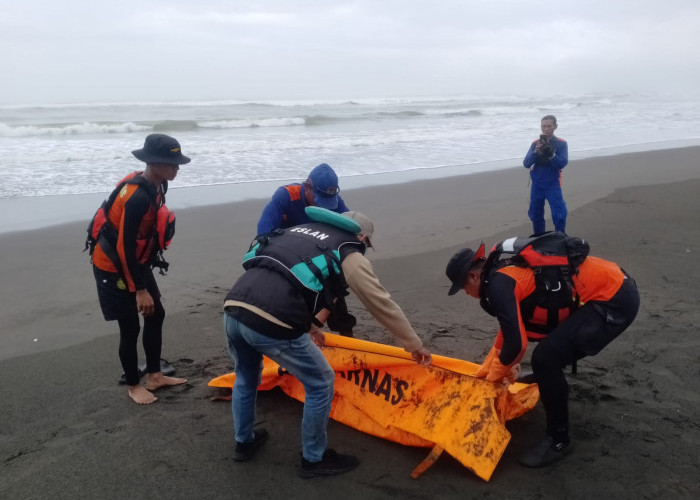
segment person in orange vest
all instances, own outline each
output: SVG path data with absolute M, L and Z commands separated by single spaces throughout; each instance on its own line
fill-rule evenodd
M 165 313 L 160 297 L 160 292 L 152 272 L 154 236 L 157 221 L 156 214 L 163 203 L 167 182 L 175 179 L 180 165 L 190 163 L 190 158 L 182 154 L 178 141 L 164 134 L 151 134 L 146 137 L 143 148 L 132 152 L 136 158 L 146 163 L 146 168 L 142 173 L 129 177 L 129 181 L 123 181 L 109 199 L 113 202 L 108 210 L 105 230 L 110 229 L 111 237 L 105 238 L 105 232 L 95 246 L 92 256 L 92 261 L 99 302 L 105 320 L 118 322 L 120 334 L 119 355 L 123 369 L 129 397 L 138 404 L 149 404 L 159 399 L 151 392 L 162 387 L 184 384 L 188 380 L 164 375 L 161 368 L 162 327 Z M 143 345 L 146 357 L 147 373 L 145 385 L 141 385 L 137 357 L 137 342 L 140 331 L 139 313 L 143 316 Z
M 534 272 L 530 268 L 511 265 L 499 268 L 484 281 L 485 252 L 483 243 L 476 251 L 466 248 L 456 253 L 447 264 L 446 273 L 452 284 L 448 294 L 453 295 L 463 289 L 467 295 L 482 301 L 482 306 L 497 318 L 500 328 L 492 348 L 476 376 L 494 382 L 514 382 L 519 372 L 519 364 L 525 354 L 529 338 L 539 342 L 532 352 L 531 361 L 534 376 L 546 414 L 546 436 L 535 446 L 520 457 L 519 462 L 526 467 L 543 467 L 564 458 L 573 448 L 569 433 L 568 387 L 563 370 L 565 366 L 585 357 L 595 355 L 625 330 L 633 322 L 639 309 L 640 299 L 635 281 L 615 263 L 591 256 L 582 263 L 573 279 L 573 285 L 582 305 L 556 325 L 548 325 L 549 331 L 535 333 L 526 329 L 531 319 L 524 316 L 523 302 L 535 292 Z

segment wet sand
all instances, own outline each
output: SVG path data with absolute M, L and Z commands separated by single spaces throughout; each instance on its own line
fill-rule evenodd
M 357 470 L 335 478 L 303 480 L 296 476 L 300 446 L 301 405 L 276 390 L 258 395 L 258 420 L 270 430 L 271 438 L 252 462 L 241 464 L 232 461 L 234 443 L 229 404 L 210 401 L 209 379 L 231 370 L 222 332 L 220 306 L 227 290 L 241 272 L 240 259 L 247 248 L 264 199 L 178 211 L 177 234 L 167 254 L 172 270 L 159 280 L 166 310 L 163 356 L 189 381 L 188 385 L 158 390 L 159 402 L 142 408 L 132 403 L 117 382 L 121 369 L 117 355 L 117 325 L 102 321 L 87 255 L 80 253 L 86 222 L 0 235 L 1 335 L 0 498 L 326 498 L 341 494 L 343 498 L 662 498 L 695 498 L 700 495 L 698 359 L 700 352 L 697 326 L 700 322 L 697 255 L 700 251 L 700 147 L 574 160 L 564 172 L 564 191 L 570 212 L 567 232 L 588 238 L 595 255 L 618 262 L 638 281 L 643 305 L 635 323 L 598 356 L 580 361 L 578 374 L 570 376 L 570 410 L 575 453 L 554 467 L 533 471 L 518 466 L 517 454 L 540 438 L 544 426 L 541 406 L 507 425 L 513 438 L 490 482 L 484 482 L 446 455 L 417 481 L 408 476 L 427 450 L 407 448 L 368 436 L 333 422 L 329 426 L 330 446 L 357 455 L 363 462 Z M 483 359 L 497 330 L 496 322 L 463 294 L 448 298 L 444 265 L 457 248 L 484 240 L 488 246 L 506 237 L 529 234 L 527 173 L 524 168 L 344 191 L 346 202 L 375 219 L 377 252 L 369 252 L 377 273 L 433 352 L 475 361 Z M 351 298 L 349 304 L 358 317 L 357 337 L 392 344 L 392 338 Z

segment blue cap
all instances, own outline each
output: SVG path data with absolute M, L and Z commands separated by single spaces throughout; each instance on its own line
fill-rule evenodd
M 322 163 L 313 169 L 307 178 L 311 182 L 314 195 L 314 200 L 317 206 L 331 210 L 335 210 L 338 206 L 338 194 L 339 190 L 338 183 L 338 178 L 335 172 L 329 165 Z

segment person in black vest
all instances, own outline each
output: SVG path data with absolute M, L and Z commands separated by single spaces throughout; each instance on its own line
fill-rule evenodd
M 367 309 L 419 363 L 426 365 L 432 361 L 431 355 L 413 329 L 402 311 L 379 281 L 364 254 L 366 248 L 372 246 L 373 224 L 366 216 L 358 212 L 348 212 L 342 215 L 357 222 L 361 228 L 360 234 L 354 234 L 325 223 L 313 222 L 278 231 L 258 238 L 258 244 L 249 251 L 244 260 L 245 272 L 232 287 L 225 300 L 224 326 L 227 337 L 229 352 L 235 364 L 236 381 L 233 388 L 232 407 L 236 444 L 234 459 L 239 462 L 249 460 L 268 437 L 267 430 L 254 427 L 256 393 L 263 355 L 267 356 L 285 368 L 303 384 L 305 393 L 302 427 L 302 451 L 300 476 L 304 478 L 345 473 L 360 464 L 356 457 L 337 453 L 327 447 L 326 430 L 334 392 L 334 372 L 316 344 L 323 344 L 324 336 L 319 327 L 323 326 L 333 301 L 344 295 L 347 287 L 357 295 Z M 300 266 L 307 273 L 298 273 Z
M 338 177 L 334 169 L 326 163 L 322 163 L 311 170 L 306 180 L 302 183 L 295 183 L 282 186 L 278 188 L 264 208 L 257 225 L 257 234 L 265 234 L 270 233 L 276 229 L 283 229 L 311 222 L 305 211 L 307 206 L 318 206 L 340 214 L 350 210 L 341 196 Z M 327 320 L 327 326 L 331 331 L 335 331 L 344 336 L 352 337 L 357 318 L 348 311 L 345 297 L 340 297 L 333 305 L 331 313 Z

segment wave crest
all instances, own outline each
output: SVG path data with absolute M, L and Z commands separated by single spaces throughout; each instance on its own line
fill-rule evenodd
M 243 128 L 268 127 L 275 127 L 298 126 L 306 124 L 306 119 L 301 117 L 286 117 L 282 118 L 245 119 L 220 120 L 203 122 L 199 123 L 199 128 L 220 129 Z
M 111 123 L 105 124 L 86 122 L 85 123 L 61 125 L 43 125 L 39 126 L 31 125 L 27 125 L 11 126 L 4 123 L 0 123 L 0 137 L 44 136 L 60 136 L 73 135 L 96 134 L 105 134 L 138 132 L 152 129 L 151 127 L 130 122 L 124 123 Z

